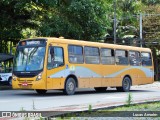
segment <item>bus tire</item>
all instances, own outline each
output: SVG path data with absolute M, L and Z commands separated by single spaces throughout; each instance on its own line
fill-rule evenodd
M 93 89 L 97 90 L 95 91 L 98 92 L 105 92 L 107 88 L 108 87 L 97 87 Z
M 116 87 L 117 91 L 122 92 L 126 92 L 130 91 L 131 83 L 131 79 L 129 77 L 125 77 L 122 82 L 122 87 Z
M 42 95 L 46 94 L 47 90 L 36 89 L 36 92 L 41 95 Z
M 65 85 L 64 91 L 63 89 L 64 94 L 69 95 L 73 95 L 75 93 L 76 85 L 75 79 L 71 77 L 69 77 L 66 82 Z

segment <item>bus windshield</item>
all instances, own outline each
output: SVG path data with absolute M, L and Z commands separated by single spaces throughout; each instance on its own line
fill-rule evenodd
M 45 47 L 35 46 L 37 47 L 19 47 L 17 50 L 14 61 L 14 65 L 13 70 L 16 71 L 22 71 L 26 72 L 42 70 L 43 68 L 44 59 L 45 53 Z

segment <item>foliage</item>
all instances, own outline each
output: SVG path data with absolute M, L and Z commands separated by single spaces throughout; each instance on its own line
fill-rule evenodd
M 92 105 L 89 105 L 88 108 L 88 112 L 90 112 L 91 114 L 92 110 Z
M 142 0 L 142 4 L 143 2 L 144 4 L 149 6 L 152 5 L 160 4 L 160 1 L 158 0 Z
M 143 118 L 146 114 L 146 117 L 150 118 L 153 117 L 158 117 L 157 114 L 158 115 L 157 113 L 153 114 L 155 111 L 159 112 L 160 110 L 160 102 L 146 102 L 144 103 L 134 104 L 130 105 L 130 107 L 123 105 L 125 106 L 118 106 L 104 109 L 104 108 L 96 110 L 90 112 L 88 111 L 82 112 L 78 112 L 63 114 L 61 118 L 59 117 L 55 117 L 58 119 L 75 119 L 73 120 L 77 119 L 78 120 L 83 118 L 84 116 L 86 119 L 91 117 L 93 118 L 100 117 L 106 117 L 104 118 L 109 117 L 111 118 L 115 117 L 130 117 L 128 118 L 134 117 L 134 118 L 136 117 L 132 115 L 135 113 L 137 113 L 137 115 L 144 114 Z M 151 115 L 155 115 L 156 116 L 149 116 Z M 147 115 L 148 113 L 148 117 Z M 125 118 L 121 118 L 123 119 Z
M 151 45 L 152 42 L 159 42 L 160 40 L 160 15 L 159 16 L 160 10 L 160 6 L 158 5 L 152 5 L 147 7 L 146 5 L 143 9 L 144 13 L 143 20 L 143 34 L 144 40 L 149 44 L 147 45 Z
M 114 2 L 110 3 L 112 6 L 111 12 L 110 19 L 112 19 L 111 27 L 106 31 L 109 32 L 108 36 L 113 39 L 113 33 L 114 27 L 113 29 L 114 23 L 113 24 L 114 16 L 114 7 L 116 10 L 116 17 L 117 21 L 116 26 L 116 30 L 117 44 L 122 44 L 123 40 L 124 41 L 126 45 L 129 45 L 130 41 L 127 40 L 131 40 L 130 38 L 126 38 L 126 36 L 126 35 L 139 37 L 138 31 L 139 21 L 137 19 L 139 12 L 140 14 L 141 8 L 141 2 L 137 0 L 136 1 L 136 2 L 132 0 L 121 0 L 121 2 L 118 2 L 118 0 L 114 0 L 116 1 L 116 5 Z M 126 39 L 126 43 L 124 40 L 124 36 Z
M 40 36 L 53 36 L 58 37 L 62 36 L 66 38 L 77 39 L 81 39 L 91 41 L 97 40 L 104 36 L 106 33 L 107 32 L 106 29 L 110 24 L 109 20 L 108 22 L 106 16 L 107 11 L 106 6 L 103 5 L 104 2 L 101 0 L 96 1 L 94 0 L 87 0 L 89 1 L 83 0 L 74 0 L 68 5 L 61 4 L 57 6 L 51 7 L 51 12 L 48 12 L 48 13 L 44 18 L 39 29 L 38 34 Z
M 132 0 L 123 0 L 123 1 L 118 3 L 118 9 L 120 10 L 119 15 L 121 17 L 118 17 L 119 22 L 117 28 L 117 37 L 123 39 L 125 36 L 126 42 L 125 40 L 126 44 L 128 44 L 131 42 L 127 40 L 129 40 L 134 40 L 130 38 L 128 39 L 127 36 L 127 35 L 136 37 L 137 38 L 139 37 L 138 30 L 139 25 L 139 21 L 136 19 L 139 18 L 139 15 L 138 15 L 140 12 L 141 3 L 137 1 L 136 2 Z
M 128 93 L 128 94 L 126 102 L 126 106 L 129 106 L 127 107 L 131 106 L 132 102 L 133 102 L 133 98 L 131 93 Z
M 22 0 L 24 1 L 18 0 L 1 0 L 0 3 L 1 10 L 0 11 L 0 52 L 13 43 L 9 43 L 6 41 L 17 41 L 23 38 L 26 38 L 38 36 L 49 36 L 58 37 L 62 36 L 66 38 L 73 39 L 80 39 L 90 41 L 97 41 L 104 38 L 105 34 L 111 37 L 113 42 L 113 31 L 114 9 L 114 4 L 113 0 Z M 114 0 L 116 3 L 117 31 L 116 29 L 117 38 L 120 38 L 119 44 L 121 44 L 123 39 L 127 35 L 131 35 L 135 36 L 139 39 L 139 13 L 142 12 L 146 14 L 159 14 L 160 12 L 159 6 L 160 4 L 159 0 L 135 0 L 137 1 L 129 0 L 121 0 L 121 2 Z M 147 16 L 143 17 L 143 21 L 144 39 L 148 40 L 152 38 L 157 41 L 160 36 L 158 32 L 156 32 L 160 30 L 159 25 L 160 27 L 160 20 L 159 16 L 154 15 L 152 16 Z
M 36 10 L 37 9 L 33 7 L 34 3 L 32 1 L 28 2 L 26 0 L 22 1 L 18 0 L 3 0 L 1 1 L 0 2 L 0 8 L 1 6 L 0 17 L 1 21 L 0 22 L 1 26 L 0 29 L 1 33 L 0 38 L 1 40 L 6 39 L 19 39 L 23 37 L 22 33 L 21 35 L 21 30 L 27 28 L 27 27 L 34 28 L 36 27 L 36 25 L 35 21 L 32 20 L 36 18 L 34 17 L 37 16 Z
M 1 0 L 0 3 L 0 9 L 1 7 L 0 14 L 0 36 L 0 52 L 10 52 L 10 50 L 14 42 L 14 46 L 20 39 L 27 37 L 29 37 L 33 34 L 29 35 L 31 34 L 27 32 L 29 28 L 30 32 L 31 31 L 34 29 L 35 31 L 39 25 L 39 21 L 48 7 L 47 6 L 49 0 L 47 0 L 48 2 L 41 0 L 41 2 L 38 2 L 38 0 L 22 0 L 24 1 L 18 0 Z M 10 45 L 11 43 L 11 47 Z M 11 42 L 8 42 L 9 41 Z

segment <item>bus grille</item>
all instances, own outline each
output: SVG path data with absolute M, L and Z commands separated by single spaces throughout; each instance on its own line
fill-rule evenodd
M 25 82 L 30 83 L 35 80 L 19 80 L 18 79 L 19 83 L 24 83 Z

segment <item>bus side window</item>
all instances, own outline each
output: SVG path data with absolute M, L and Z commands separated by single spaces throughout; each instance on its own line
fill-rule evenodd
M 152 60 L 151 53 L 143 52 L 141 54 L 142 62 L 142 66 L 152 66 Z
M 112 49 L 105 48 L 101 48 L 100 50 L 101 56 L 101 62 L 102 64 L 106 64 L 110 65 L 115 64 L 114 54 L 114 50 Z
M 99 48 L 97 47 L 84 47 L 85 59 L 85 63 L 90 64 L 99 64 L 100 62 Z
M 59 47 L 54 46 L 56 47 L 51 46 L 49 47 L 48 56 L 48 66 L 47 64 L 48 69 L 56 68 L 57 67 L 65 65 L 64 64 L 64 59 L 63 48 Z
M 69 57 L 68 55 L 69 59 L 69 62 L 72 63 L 80 63 L 78 64 L 83 63 L 84 59 L 83 58 L 83 47 L 81 46 L 73 45 L 69 45 L 68 47 L 68 51 Z
M 130 65 L 135 66 L 140 66 L 141 65 L 141 61 L 140 54 L 138 51 L 129 51 L 129 57 Z
M 128 65 L 128 51 L 122 50 L 116 50 L 115 53 L 116 64 L 119 65 Z

